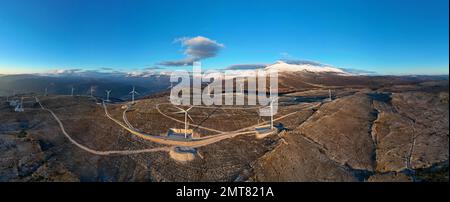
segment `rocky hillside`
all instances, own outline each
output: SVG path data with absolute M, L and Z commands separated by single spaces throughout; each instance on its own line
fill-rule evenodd
M 277 148 L 260 159 L 255 164 L 253 180 L 262 181 L 377 181 L 448 180 L 449 135 L 448 114 L 448 90 L 435 93 L 419 92 L 394 93 L 366 91 L 362 91 L 353 95 L 324 104 L 306 121 L 298 127 L 286 133 L 283 137 L 288 144 L 280 144 Z
M 437 81 L 414 84 L 388 85 L 375 89 L 369 88 L 341 87 L 332 89 L 332 101 L 327 100 L 329 88 L 317 86 L 311 89 L 286 94 L 280 97 L 279 116 L 295 112 L 293 116 L 274 122 L 280 127 L 281 133 L 257 140 L 254 134 L 240 136 L 199 148 L 198 153 L 193 161 L 182 163 L 174 161 L 167 152 L 156 152 L 125 155 L 97 155 L 82 149 L 71 142 L 62 132 L 57 122 L 48 111 L 43 110 L 30 98 L 25 98 L 25 112 L 17 113 L 2 100 L 0 108 L 0 181 L 448 181 L 449 133 L 448 82 Z M 130 150 L 157 148 L 163 146 L 136 137 L 107 118 L 103 108 L 92 97 L 50 96 L 40 98 L 42 104 L 58 116 L 73 140 L 95 151 Z M 162 94 L 141 100 L 126 114 L 131 125 L 139 130 L 149 134 L 162 135 L 170 128 L 182 128 L 183 124 L 174 121 L 160 114 L 158 109 L 182 120 L 182 115 L 173 113 L 177 110 L 169 105 L 166 95 Z M 268 119 L 259 117 L 255 110 L 245 109 L 194 109 L 189 112 L 195 123 L 222 131 L 234 131 Z M 124 109 L 121 104 L 112 104 L 108 107 L 111 115 L 122 121 Z M 206 136 L 216 133 L 195 127 L 196 132 Z M 316 107 L 306 110 L 302 109 L 309 104 Z

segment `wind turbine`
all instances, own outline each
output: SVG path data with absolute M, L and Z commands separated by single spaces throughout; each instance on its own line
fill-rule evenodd
M 25 98 L 21 97 L 21 102 L 16 106 L 15 111 L 18 112 L 23 112 L 24 111 L 23 106 L 23 99 Z
M 71 87 L 71 95 L 73 98 L 74 94 L 74 87 Z
M 139 93 L 135 90 L 135 86 L 133 86 L 133 90 L 129 93 L 132 95 L 132 104 L 136 103 L 135 102 L 135 94 L 140 95 L 140 93 Z
M 191 107 L 186 110 L 183 109 L 175 106 L 176 108 L 180 110 L 179 112 L 175 112 L 176 114 L 183 113 L 185 114 L 185 128 L 184 132 L 185 138 L 186 140 L 187 136 L 188 123 L 187 120 L 188 122 L 187 118 L 191 119 L 192 123 L 193 121 L 192 117 L 188 114 L 188 111 L 192 109 L 194 107 Z
M 110 96 L 111 90 L 106 90 L 105 92 L 107 93 L 107 97 L 106 102 L 110 102 L 109 98 Z
M 171 91 L 173 88 L 173 84 L 170 80 L 170 87 L 166 88 L 169 89 L 170 89 L 170 93 L 169 94 L 168 99 L 170 102 L 171 97 L 170 94 L 171 96 Z
M 332 96 L 330 88 L 329 90 L 329 98 L 330 102 L 332 100 Z
M 244 94 L 244 88 L 242 84 L 240 84 L 240 88 L 241 94 Z
M 48 88 L 45 88 L 45 91 L 44 96 L 48 96 Z
M 277 96 L 272 98 L 271 98 L 270 102 L 270 110 L 271 120 L 270 122 L 271 128 L 272 131 L 274 126 L 273 122 L 274 118 L 273 120 L 273 103 L 280 98 Z M 273 97 L 272 96 L 272 86 L 270 85 L 269 89 L 270 97 Z
M 93 85 L 92 87 L 91 85 L 90 92 L 90 96 L 93 97 L 94 89 Z
M 274 126 L 273 119 L 274 121 L 273 116 L 273 105 L 274 101 L 278 99 L 280 97 L 274 97 L 276 98 L 272 98 L 270 102 L 270 109 L 271 119 L 270 124 L 271 122 L 270 126 L 271 124 L 271 128 L 272 130 Z

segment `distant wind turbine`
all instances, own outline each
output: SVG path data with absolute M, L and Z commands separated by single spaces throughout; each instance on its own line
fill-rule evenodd
M 92 87 L 91 85 L 90 92 L 90 96 L 93 97 L 94 89 L 93 85 Z
M 274 126 L 273 119 L 274 121 L 273 116 L 273 103 L 280 97 L 274 97 L 276 98 L 272 98 L 270 102 L 270 108 L 271 120 L 270 124 L 271 122 L 270 126 L 271 124 L 271 128 L 272 130 Z
M 332 98 L 332 94 L 330 88 L 329 90 L 329 99 L 331 102 Z
M 107 97 L 106 102 L 110 102 L 109 97 L 110 99 L 110 96 L 111 90 L 106 90 L 105 92 L 107 93 Z
M 188 111 L 192 109 L 194 107 L 191 107 L 186 110 L 183 109 L 175 106 L 176 108 L 180 110 L 179 112 L 175 112 L 176 114 L 183 113 L 185 114 L 185 127 L 184 134 L 186 139 L 187 137 L 188 121 L 187 119 L 189 118 L 193 123 L 193 121 L 192 117 L 188 114 Z
M 140 95 L 140 93 L 139 93 L 135 90 L 135 86 L 133 86 L 133 90 L 129 93 L 132 95 L 132 104 L 136 103 L 135 102 L 135 94 Z
M 274 121 L 273 116 L 273 107 L 274 109 L 273 104 L 274 102 L 279 99 L 278 95 L 277 97 L 272 97 L 272 86 L 270 85 L 269 91 L 271 99 L 270 102 L 270 111 L 271 119 L 270 126 L 271 124 L 271 129 L 272 131 L 274 126 L 273 119 Z
M 23 112 L 24 111 L 23 106 L 23 99 L 25 98 L 21 97 L 21 102 L 20 103 L 16 105 L 15 111 L 18 112 Z
M 242 84 L 240 84 L 240 88 L 241 94 L 244 94 L 244 88 Z

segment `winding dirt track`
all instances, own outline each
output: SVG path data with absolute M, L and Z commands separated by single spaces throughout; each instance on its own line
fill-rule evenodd
M 103 104 L 106 116 L 120 126 L 132 134 L 137 136 L 143 139 L 157 143 L 166 145 L 175 146 L 191 147 L 196 148 L 204 146 L 221 141 L 222 140 L 234 137 L 238 135 L 253 133 L 253 131 L 237 133 L 226 133 L 214 136 L 209 136 L 202 139 L 189 139 L 177 140 L 171 139 L 167 137 L 157 136 L 145 134 L 134 130 L 126 126 L 126 125 L 112 117 L 107 110 L 106 104 L 104 102 Z
M 170 151 L 170 147 L 161 147 L 148 149 L 136 150 L 121 150 L 101 151 L 91 149 L 79 143 L 72 138 L 65 130 L 64 126 L 61 121 L 52 110 L 46 108 L 41 104 L 37 98 L 36 97 L 36 102 L 39 103 L 40 107 L 44 110 L 49 112 L 57 122 L 66 138 L 72 143 L 81 149 L 92 154 L 105 156 L 110 155 L 128 155 L 144 153 L 155 152 L 166 152 Z
M 254 133 L 254 128 L 268 123 L 267 121 L 234 131 L 228 132 L 224 132 L 209 128 L 190 124 L 193 126 L 207 130 L 218 132 L 219 134 L 193 139 L 187 139 L 177 140 L 166 137 L 150 135 L 136 131 L 128 121 L 126 117 L 127 108 L 123 113 L 123 117 L 126 124 L 124 124 L 111 116 L 108 111 L 105 103 L 103 101 L 103 105 L 106 116 L 111 120 L 132 134 L 146 140 L 165 145 L 174 146 L 179 146 L 196 148 L 219 142 L 223 140 L 233 138 L 240 135 Z M 171 147 L 162 147 L 138 150 L 122 150 L 100 151 L 88 148 L 74 140 L 66 131 L 63 124 L 57 115 L 51 110 L 44 107 L 36 96 L 36 101 L 42 109 L 49 112 L 58 123 L 63 133 L 69 141 L 84 151 L 97 155 L 128 155 L 153 152 L 166 152 L 170 151 Z M 319 106 L 311 104 L 300 110 L 290 113 L 274 119 L 274 121 L 280 120 L 297 113 L 302 110 L 310 109 Z M 178 122 L 183 122 L 161 112 L 157 104 L 156 108 L 159 112 L 166 117 Z
M 228 132 L 224 132 L 220 131 L 219 134 L 202 137 L 201 138 L 177 140 L 166 137 L 150 135 L 142 133 L 131 128 L 127 126 L 121 122 L 113 118 L 108 112 L 107 107 L 105 103 L 103 103 L 104 110 L 107 117 L 126 130 L 135 135 L 143 139 L 161 144 L 176 146 L 191 147 L 196 148 L 219 142 L 226 139 L 233 138 L 240 135 L 254 133 L 254 128 L 268 123 L 268 121 L 257 124 L 234 131 Z M 298 113 L 300 110 L 281 116 L 273 120 L 277 121 Z M 159 112 L 164 116 L 178 122 L 183 122 L 167 115 L 162 112 L 159 108 L 159 104 L 155 106 Z M 320 105 L 320 103 L 315 105 L 310 104 L 301 110 L 311 109 Z M 193 126 L 207 130 L 214 131 L 218 131 L 213 129 L 195 125 L 191 124 Z M 123 114 L 124 121 L 129 123 L 126 117 L 126 113 Z M 125 111 L 129 110 L 127 108 Z
M 135 130 L 135 129 L 132 125 L 128 120 L 126 114 L 128 112 L 129 108 L 128 106 L 123 112 L 123 119 L 126 125 L 130 128 Z

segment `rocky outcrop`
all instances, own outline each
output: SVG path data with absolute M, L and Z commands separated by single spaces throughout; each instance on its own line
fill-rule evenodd
M 278 147 L 265 155 L 254 163 L 252 180 L 261 181 L 360 181 L 377 182 L 381 181 L 396 182 L 423 181 L 448 181 L 448 157 L 449 153 L 448 118 L 448 93 L 444 92 L 430 93 L 419 92 L 395 93 L 376 92 L 366 91 L 342 98 L 322 105 L 314 114 L 298 127 L 285 134 Z
M 374 130 L 377 135 L 377 166 L 376 170 L 380 172 L 399 171 L 406 169 L 415 169 L 431 167 L 434 164 L 448 160 L 449 152 L 449 124 L 448 120 L 449 116 L 448 105 L 443 98 L 442 94 L 435 94 L 419 92 L 410 92 L 406 93 L 397 93 L 392 95 L 392 103 L 377 103 L 375 106 L 380 112 L 379 118 L 374 125 Z
M 297 129 L 298 133 L 304 136 L 322 146 L 326 155 L 331 159 L 343 165 L 348 165 L 353 169 L 373 171 L 375 146 L 370 133 L 371 129 L 371 122 L 376 118 L 373 113 L 373 109 L 371 105 L 371 99 L 363 93 L 359 93 L 354 95 L 342 98 L 329 103 L 324 104 L 319 110 Z
M 43 152 L 39 142 L 33 139 L 30 134 L 24 137 L 17 136 L 17 134 L 0 134 L 0 181 L 78 181 L 78 178 L 64 167 L 61 163 L 53 159 L 47 161 L 47 155 Z
M 254 174 L 250 181 L 289 181 L 293 182 L 302 181 L 357 181 L 358 179 L 353 174 L 337 163 L 329 159 L 325 153 L 313 143 L 304 138 L 297 132 L 290 132 L 283 136 L 283 139 L 289 144 L 282 143 L 272 151 L 268 153 L 254 163 L 253 168 Z

